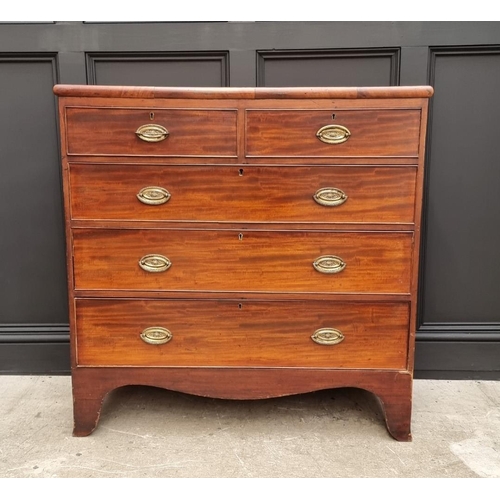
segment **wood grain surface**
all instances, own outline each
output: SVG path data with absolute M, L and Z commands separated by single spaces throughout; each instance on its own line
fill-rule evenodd
M 203 396 L 242 399 L 273 397 L 335 387 L 356 386 L 373 392 L 380 398 L 390 434 L 398 440 L 410 440 L 412 378 L 418 274 L 418 252 L 428 98 L 434 93 L 431 87 L 323 88 L 184 88 L 76 86 L 56 85 L 53 92 L 59 96 L 63 177 L 65 199 L 75 436 L 89 435 L 97 424 L 103 398 L 111 389 L 128 384 L 146 384 Z M 322 126 L 336 124 L 349 128 L 350 136 L 343 144 L 323 144 L 315 135 Z M 313 201 L 314 192 L 325 187 L 341 189 L 349 198 L 338 207 L 323 207 Z M 149 144 L 136 138 L 137 127 L 151 123 L 162 125 L 170 132 L 167 140 Z M 150 186 L 162 187 L 171 194 L 168 203 L 155 206 L 145 205 L 136 198 L 140 189 Z M 337 274 L 321 274 L 312 266 L 316 258 L 334 254 L 347 265 Z M 147 327 L 162 327 L 170 330 L 174 338 L 164 345 L 148 345 L 139 336 Z M 139 259 L 152 253 L 168 257 L 172 267 L 158 274 L 140 268 Z M 315 344 L 310 337 L 319 328 L 336 328 L 345 336 L 340 344 L 329 346 Z
M 127 366 L 200 366 L 368 368 L 404 369 L 406 365 L 409 310 L 408 304 L 374 303 L 329 303 L 285 301 L 255 301 L 175 300 L 84 300 L 77 300 L 77 341 L 78 365 Z M 172 340 L 162 345 L 149 345 L 139 337 L 144 329 L 155 326 L 166 328 L 173 334 Z M 344 335 L 344 341 L 335 345 L 320 345 L 311 340 L 311 335 L 320 328 L 336 328 Z
M 134 156 L 185 156 L 192 157 L 203 156 L 230 157 L 237 155 L 236 124 L 237 112 L 233 109 L 226 110 L 198 109 L 115 108 L 105 107 L 101 108 L 69 107 L 66 110 L 67 130 L 67 154 Z M 136 136 L 137 128 L 150 124 L 156 124 L 165 127 L 170 134 L 164 141 L 152 143 L 143 141 Z
M 411 441 L 412 375 L 409 371 L 348 369 L 334 370 L 297 368 L 198 368 L 174 367 L 170 368 L 98 367 L 84 367 L 73 370 L 74 416 L 74 436 L 87 436 L 94 430 L 98 422 L 103 399 L 113 389 L 127 385 L 150 385 L 207 397 L 247 400 L 275 397 L 340 387 L 355 387 L 370 391 L 378 397 L 386 421 L 387 429 L 391 436 L 399 441 Z
M 331 293 L 409 293 L 411 272 L 412 233 L 380 232 L 312 232 L 284 231 L 144 230 L 107 230 L 75 229 L 73 233 L 75 289 L 140 290 L 245 291 Z M 313 268 L 313 261 L 325 255 L 334 255 L 344 260 L 346 268 L 337 274 L 323 274 Z M 157 253 L 171 260 L 171 267 L 165 272 L 145 272 L 138 263 L 143 256 Z
M 393 223 L 412 223 L 414 219 L 416 169 L 409 167 L 402 168 L 386 167 L 359 167 L 215 166 L 172 166 L 89 164 L 70 164 L 71 201 L 71 218 L 79 220 L 238 222 L 261 222 L 363 223 L 370 224 Z M 321 206 L 312 199 L 317 190 L 326 187 L 341 189 L 347 196 L 347 201 L 336 207 Z M 146 186 L 162 187 L 172 195 L 167 203 L 153 206 L 140 203 L 136 194 Z
M 53 89 L 55 94 L 62 97 L 87 97 L 152 99 L 182 98 L 187 99 L 207 99 L 211 98 L 220 99 L 226 98 L 235 99 L 312 99 L 322 98 L 353 99 L 408 98 L 427 98 L 433 95 L 433 88 L 429 86 L 351 87 L 314 87 L 276 88 L 234 88 L 166 87 L 81 85 L 56 84 Z
M 303 157 L 317 156 L 324 157 L 386 157 L 397 156 L 406 157 L 417 156 L 419 151 L 420 121 L 420 109 L 389 109 L 359 110 L 337 109 L 311 110 L 248 110 L 246 112 L 246 155 L 250 157 L 292 157 L 296 156 Z M 340 144 L 326 144 L 315 137 L 319 129 L 327 125 L 341 125 L 347 128 L 351 134 L 347 141 Z

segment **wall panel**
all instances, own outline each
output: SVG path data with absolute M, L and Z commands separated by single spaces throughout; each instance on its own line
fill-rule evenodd
M 193 52 L 182 53 L 153 54 L 145 53 L 125 53 L 109 54 L 91 53 L 87 55 L 88 83 L 102 85 L 127 85 L 222 87 L 229 86 L 228 52 Z
M 0 23 L 0 257 L 0 373 L 64 373 L 69 371 L 68 326 L 63 219 L 56 109 L 51 86 L 58 81 L 62 83 L 172 86 L 345 86 L 416 85 L 429 83 L 435 87 L 430 112 L 419 315 L 416 352 L 416 376 L 438 378 L 500 378 L 500 230 L 500 143 L 496 116 L 500 107 L 500 22 L 281 22 L 116 23 L 55 22 L 51 23 Z
M 276 87 L 289 86 L 383 86 L 397 85 L 399 80 L 399 49 L 383 50 L 366 49 L 362 50 L 346 50 L 300 51 L 282 51 L 278 50 L 258 52 L 258 86 Z
M 62 323 L 67 322 L 66 273 L 58 143 L 55 102 L 51 87 L 56 83 L 56 58 L 54 54 L 8 55 L 0 54 L 0 280 L 0 324 Z
M 422 278 L 421 323 L 420 330 L 426 339 L 433 339 L 432 335 L 445 335 L 449 341 L 454 333 L 456 340 L 473 337 L 485 340 L 500 340 L 500 267 L 497 262 L 500 252 L 500 145 L 498 129 L 500 66 L 500 47 L 479 47 L 445 48 L 431 48 L 430 81 L 436 92 L 432 104 L 427 179 L 426 224 Z

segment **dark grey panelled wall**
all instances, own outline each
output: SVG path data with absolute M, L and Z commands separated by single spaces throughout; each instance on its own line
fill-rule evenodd
M 60 365 L 61 355 L 67 356 L 67 326 L 68 319 L 63 221 L 56 117 L 51 87 L 57 80 L 57 53 L 0 54 L 0 372 L 30 371 L 32 366 L 37 369 L 37 357 L 41 354 L 47 368 Z
M 228 59 L 228 52 L 209 52 L 187 53 L 179 53 L 147 54 L 128 53 L 115 54 L 91 53 L 87 55 L 87 80 L 88 84 L 111 85 L 149 85 L 188 86 L 221 87 L 229 86 Z
M 433 84 L 436 92 L 431 104 L 425 202 L 416 373 L 418 377 L 500 378 L 500 136 L 497 118 L 500 110 L 500 23 L 415 22 L 151 23 L 103 23 L 59 22 L 0 25 L 0 373 L 68 373 L 69 361 L 63 221 L 57 130 L 56 101 L 51 91 L 54 83 L 184 86 L 360 86 Z
M 433 128 L 429 163 L 427 212 L 428 216 L 423 317 L 425 324 L 438 324 L 453 321 L 459 325 L 465 323 L 496 323 L 495 330 L 500 330 L 500 136 L 499 118 L 500 102 L 497 96 L 500 82 L 500 48 L 471 48 L 431 49 L 431 81 L 439 97 L 434 100 L 432 120 Z
M 0 279 L 1 285 L 0 316 L 2 323 L 63 323 L 67 321 L 67 307 L 63 304 L 66 297 L 63 239 L 59 175 L 57 169 L 58 155 L 57 127 L 54 111 L 54 100 L 49 90 L 56 80 L 56 55 L 0 58 L 0 136 L 1 146 L 0 219 L 1 223 L 0 256 Z
M 390 86 L 399 84 L 399 70 L 400 48 L 386 49 L 379 49 L 349 50 L 344 48 L 343 50 L 334 49 L 318 51 L 308 50 L 299 51 L 287 50 L 259 51 L 257 62 L 257 86 L 277 87 L 290 86 Z

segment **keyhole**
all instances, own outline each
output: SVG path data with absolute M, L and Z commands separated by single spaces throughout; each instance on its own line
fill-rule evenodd
M 243 176 L 244 172 L 244 171 L 241 167 L 239 170 L 239 176 Z
M 241 242 L 243 238 L 243 234 L 241 232 L 238 236 L 238 238 Z
M 240 303 L 239 302 L 238 307 L 241 311 L 242 307 L 242 304 Z
M 334 114 L 332 114 L 332 120 L 334 120 L 336 115 Z
M 154 120 L 154 112 L 150 112 L 150 120 Z

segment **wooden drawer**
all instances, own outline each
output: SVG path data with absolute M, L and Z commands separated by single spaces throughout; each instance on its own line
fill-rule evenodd
M 419 153 L 420 125 L 420 109 L 369 109 L 285 110 L 246 110 L 246 157 L 323 157 L 327 158 L 340 157 L 417 157 Z M 332 144 L 323 142 L 316 136 L 325 126 L 332 126 L 332 130 L 324 130 L 322 134 L 325 138 L 329 137 L 335 141 L 346 141 Z
M 67 124 L 67 151 L 69 155 L 91 155 L 183 157 L 235 157 L 237 153 L 237 143 L 236 110 L 202 109 L 104 108 L 66 107 L 65 112 Z M 140 139 L 135 132 L 143 125 L 150 126 L 154 124 L 167 128 L 168 136 L 160 142 L 148 142 Z
M 409 307 L 407 303 L 330 303 L 320 302 L 252 301 L 248 302 L 205 300 L 201 301 L 179 300 L 84 300 L 76 300 L 77 363 L 81 366 L 92 365 L 111 366 L 209 366 L 296 367 L 374 368 L 405 369 L 407 360 Z M 156 345 L 147 343 L 141 339 L 141 332 L 152 327 L 159 327 L 169 330 L 148 334 L 155 340 L 171 333 L 171 338 L 167 343 Z M 318 344 L 310 338 L 317 331 L 325 328 L 337 330 L 318 335 L 321 339 L 331 340 L 332 344 Z
M 410 286 L 413 233 L 409 232 L 332 232 L 200 230 L 114 230 L 74 229 L 73 235 L 75 289 L 102 290 L 228 291 L 338 293 L 409 293 Z M 163 272 L 155 272 L 162 258 L 170 267 Z M 144 267 L 150 267 L 150 273 L 138 265 L 142 258 Z M 332 272 L 320 272 L 312 266 L 315 261 L 319 270 Z M 346 265 L 342 271 L 342 260 Z M 329 259 L 330 254 L 337 258 Z
M 372 167 L 294 167 L 246 166 L 242 167 L 186 166 L 147 166 L 88 164 L 70 164 L 71 214 L 74 220 L 93 220 L 235 222 L 317 222 L 328 223 L 343 222 L 366 223 L 413 223 L 414 217 L 416 168 Z

